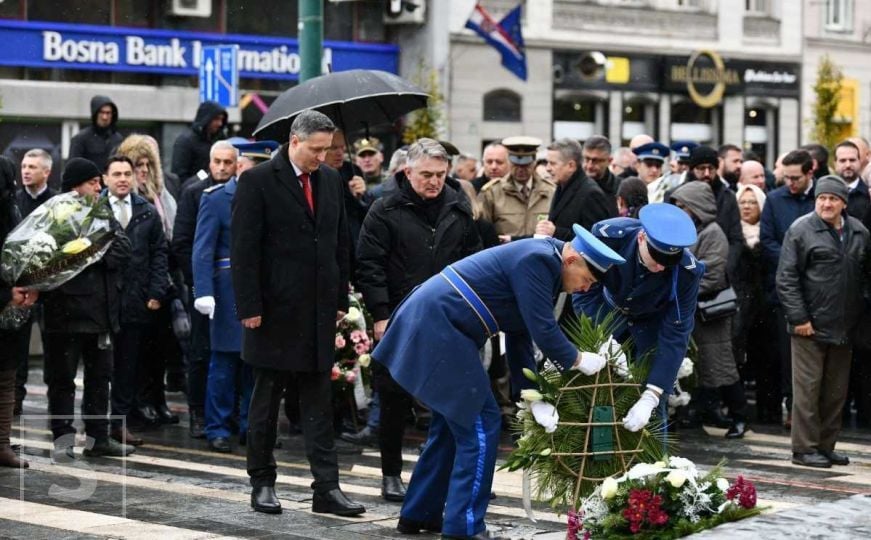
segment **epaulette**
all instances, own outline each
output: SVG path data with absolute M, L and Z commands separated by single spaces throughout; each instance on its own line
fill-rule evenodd
M 697 269 L 698 262 L 694 255 L 688 249 L 684 249 L 684 253 L 681 259 L 680 265 L 685 269 L 689 271 L 693 272 Z
M 490 180 L 485 184 L 484 184 L 481 189 L 481 193 L 489 189 L 494 185 L 498 183 L 503 179 L 501 178 L 495 178 Z
M 213 192 L 224 187 L 224 184 L 216 184 L 214 185 L 209 187 L 203 190 L 203 194 L 208 194 Z

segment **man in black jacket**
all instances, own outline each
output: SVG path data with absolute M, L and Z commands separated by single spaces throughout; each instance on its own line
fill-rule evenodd
M 481 249 L 480 240 L 469 203 L 458 183 L 447 175 L 450 166 L 449 155 L 437 141 L 425 138 L 413 143 L 408 151 L 408 161 L 403 171 L 396 173 L 397 191 L 375 202 L 364 222 L 358 246 L 358 283 L 367 307 L 373 316 L 375 340 L 380 340 L 386 328 L 391 312 L 411 290 L 452 263 Z M 380 397 L 380 428 L 378 432 L 382 466 L 382 497 L 390 501 L 403 501 L 405 488 L 400 477 L 402 466 L 402 441 L 406 416 L 412 405 L 412 397 L 393 380 L 386 368 L 373 363 L 373 383 Z
M 118 119 L 118 109 L 114 102 L 106 96 L 96 95 L 91 98 L 91 126 L 79 131 L 70 141 L 69 158 L 81 157 L 92 161 L 100 170 L 104 170 L 109 156 L 122 142 L 123 136 L 117 130 L 116 126 Z
M 337 171 L 322 164 L 336 126 L 323 114 L 309 110 L 299 114 L 293 122 L 289 144 L 283 145 L 272 159 L 245 172 L 234 197 L 231 224 L 231 266 L 237 314 L 243 324 L 242 359 L 253 367 L 255 383 L 249 410 L 247 468 L 252 487 L 251 504 L 256 512 L 281 513 L 281 506 L 274 489 L 277 472 L 273 454 L 278 410 L 286 385 L 295 385 L 298 395 L 306 453 L 314 479 L 312 511 L 348 516 L 364 513 L 366 508 L 348 499 L 340 488 L 332 419 L 330 374 L 334 361 L 336 322 L 348 308 L 348 280 L 349 240 L 343 200 L 343 183 Z
M 169 287 L 168 268 L 168 247 L 159 215 L 154 206 L 132 191 L 134 182 L 132 161 L 125 156 L 116 155 L 109 158 L 108 166 L 104 175 L 110 205 L 116 218 L 131 242 L 131 257 L 123 276 L 123 289 L 121 295 L 121 309 L 120 330 L 115 335 L 114 364 L 111 395 L 113 416 L 129 416 L 128 420 L 150 424 L 158 423 L 157 413 L 151 405 L 137 404 L 137 396 L 144 371 L 140 366 L 141 362 L 147 361 L 148 352 L 141 349 L 142 341 Z M 141 440 L 134 438 L 122 428 L 119 420 L 113 419 L 113 436 L 122 442 L 141 444 Z
M 190 127 L 176 138 L 173 148 L 171 172 L 176 174 L 182 183 L 182 187 L 193 178 L 198 171 L 206 169 L 210 160 L 210 151 L 213 143 L 224 138 L 228 117 L 226 110 L 218 103 L 211 101 L 205 101 L 199 105 L 195 118 Z
M 131 243 L 117 222 L 113 222 L 116 237 L 103 259 L 87 267 L 77 276 L 57 289 L 44 294 L 45 340 L 45 378 L 48 388 L 48 414 L 59 416 L 50 420 L 52 434 L 55 440 L 56 456 L 72 459 L 76 431 L 73 420 L 76 385 L 74 381 L 80 356 L 84 365 L 84 392 L 82 405 L 86 433 L 95 443 L 83 452 L 87 456 L 124 456 L 134 452 L 134 447 L 111 440 L 107 415 L 109 403 L 109 386 L 112 369 L 111 333 L 119 331 L 121 273 L 128 263 Z M 73 158 L 68 163 L 61 178 L 64 191 L 74 191 L 82 197 L 99 197 L 101 187 L 99 170 L 93 162 L 82 158 Z
M 581 167 L 582 159 L 582 148 L 578 142 L 569 138 L 561 138 L 548 145 L 547 169 L 557 186 L 547 219 L 538 222 L 535 233 L 539 235 L 551 236 L 564 241 L 568 241 L 575 237 L 571 226 L 576 223 L 590 231 L 596 222 L 617 216 L 616 199 L 606 194 L 598 183 L 586 177 Z
M 578 164 L 583 166 L 583 170 L 587 177 L 595 181 L 604 192 L 616 201 L 617 194 L 622 178 L 617 177 L 611 170 L 612 156 L 612 147 L 608 139 L 599 135 L 593 135 L 584 142 L 582 155 L 583 161 Z
M 171 246 L 172 252 L 181 270 L 190 295 L 188 305 L 193 306 L 193 282 L 191 258 L 200 201 L 204 190 L 226 182 L 236 175 L 238 159 L 238 151 L 229 141 L 218 141 L 212 145 L 209 154 L 209 175 L 202 179 L 198 179 L 185 185 L 179 201 L 173 232 Z M 209 319 L 195 310 L 190 308 L 191 328 L 190 347 L 187 354 L 188 403 L 190 414 L 189 433 L 192 438 L 205 438 L 204 419 L 205 395 L 210 355 Z

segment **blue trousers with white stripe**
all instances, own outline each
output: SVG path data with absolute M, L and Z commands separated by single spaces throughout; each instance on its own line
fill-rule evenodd
M 431 523 L 443 520 L 442 534 L 453 536 L 471 536 L 485 531 L 484 518 L 490 498 L 501 424 L 500 410 L 492 394 L 484 403 L 474 425 L 468 426 L 458 424 L 433 411 L 427 442 L 413 472 L 401 512 L 403 518 Z

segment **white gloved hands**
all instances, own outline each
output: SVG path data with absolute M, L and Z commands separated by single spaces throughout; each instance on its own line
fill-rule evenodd
M 606 365 L 607 361 L 605 357 L 598 354 L 584 351 L 580 351 L 575 362 L 571 369 L 575 370 L 579 370 L 586 375 L 591 375 L 595 374 L 599 371 Z
M 644 391 L 639 399 L 628 412 L 623 420 L 623 425 L 628 431 L 637 432 L 647 425 L 653 411 L 659 403 L 660 399 L 659 395 L 653 390 L 649 388 Z
M 613 358 L 612 363 L 616 373 L 620 378 L 631 381 L 632 377 L 629 371 L 628 361 L 626 355 L 619 342 L 616 341 L 613 336 L 609 336 L 609 338 L 600 348 L 599 353 L 600 355 Z
M 209 319 L 214 319 L 215 308 L 216 304 L 214 296 L 205 296 L 194 299 L 194 309 L 200 313 L 209 317 Z
M 544 401 L 534 401 L 529 404 L 529 407 L 534 417 L 535 421 L 545 429 L 546 433 L 553 433 L 557 428 L 559 417 L 558 413 L 553 405 Z

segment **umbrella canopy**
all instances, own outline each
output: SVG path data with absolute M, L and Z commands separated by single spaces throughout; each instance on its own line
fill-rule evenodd
M 425 107 L 429 96 L 422 89 L 391 73 L 375 70 L 351 70 L 332 73 L 311 79 L 285 91 L 274 101 L 262 118 L 254 132 L 255 138 L 287 141 L 293 118 L 304 110 L 313 109 L 325 114 L 346 132 L 392 122 L 411 111 Z

